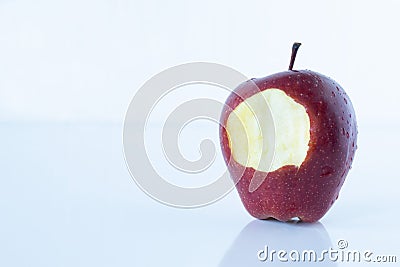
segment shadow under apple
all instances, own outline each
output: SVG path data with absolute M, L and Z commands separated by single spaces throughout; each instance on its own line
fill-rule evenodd
M 296 266 L 307 266 L 311 265 L 328 266 L 337 266 L 337 263 L 330 260 L 328 252 L 324 252 L 333 247 L 328 233 L 321 222 L 311 224 L 303 223 L 284 223 L 273 220 L 254 220 L 245 226 L 226 253 L 220 263 L 219 267 L 246 266 L 274 266 L 294 264 Z M 316 255 L 312 255 L 314 251 Z M 308 260 L 310 256 L 311 260 Z

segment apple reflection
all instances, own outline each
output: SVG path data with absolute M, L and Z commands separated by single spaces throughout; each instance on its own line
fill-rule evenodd
M 226 253 L 225 254 L 219 266 L 221 267 L 244 266 L 276 266 L 293 264 L 297 266 L 307 266 L 311 265 L 328 266 L 338 266 L 335 262 L 330 260 L 329 255 L 329 249 L 333 247 L 328 232 L 320 222 L 311 224 L 291 222 L 293 223 L 284 223 L 273 220 L 254 220 L 245 226 Z M 313 256 L 311 251 L 316 252 Z M 307 260 L 309 256 L 312 260 Z

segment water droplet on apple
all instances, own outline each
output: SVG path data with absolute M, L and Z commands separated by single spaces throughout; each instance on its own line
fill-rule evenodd
M 348 132 L 346 132 L 346 137 L 349 138 L 350 136 Z
M 352 147 L 354 147 L 354 140 L 352 143 Z
M 331 92 L 333 97 L 335 97 L 335 94 L 333 90 L 332 92 Z
M 337 91 L 340 91 L 338 86 L 336 86 Z
M 345 135 L 346 133 L 345 129 L 343 127 L 342 129 L 342 134 Z
M 322 177 L 330 175 L 334 172 L 334 169 L 332 167 L 328 166 L 324 166 L 322 169 L 322 171 L 320 175 L 320 177 Z
M 345 97 L 344 100 L 345 104 L 347 104 L 347 101 Z
M 300 217 L 295 217 L 291 218 L 288 222 L 297 223 L 301 221 Z

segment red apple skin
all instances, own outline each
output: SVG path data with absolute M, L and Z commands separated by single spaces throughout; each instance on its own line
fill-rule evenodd
M 340 85 L 328 77 L 312 71 L 306 70 L 294 71 L 290 70 L 265 77 L 245 82 L 238 86 L 228 98 L 221 115 L 220 136 L 222 152 L 230 174 L 236 185 L 240 197 L 247 211 L 256 218 L 261 219 L 274 218 L 280 221 L 288 221 L 296 217 L 305 222 L 315 222 L 322 218 L 330 208 L 338 197 L 340 190 L 351 167 L 357 145 L 357 127 L 355 114 L 350 99 Z M 250 167 L 244 167 L 233 159 L 226 130 L 227 119 L 231 111 L 237 107 L 243 100 L 259 92 L 271 88 L 277 88 L 282 90 L 295 101 L 304 106 L 310 119 L 310 135 L 309 148 L 305 159 L 300 167 L 292 166 L 284 166 L 279 169 L 269 173 L 256 170 Z M 253 177 L 266 178 L 262 184 L 253 192 L 249 192 L 249 185 Z M 257 84 L 258 90 L 250 84 Z

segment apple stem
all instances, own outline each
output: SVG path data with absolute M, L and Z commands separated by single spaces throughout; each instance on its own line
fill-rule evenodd
M 298 50 L 301 44 L 302 43 L 299 43 L 295 42 L 292 47 L 291 59 L 290 61 L 289 70 L 292 70 L 293 68 L 294 63 L 297 53 Z

